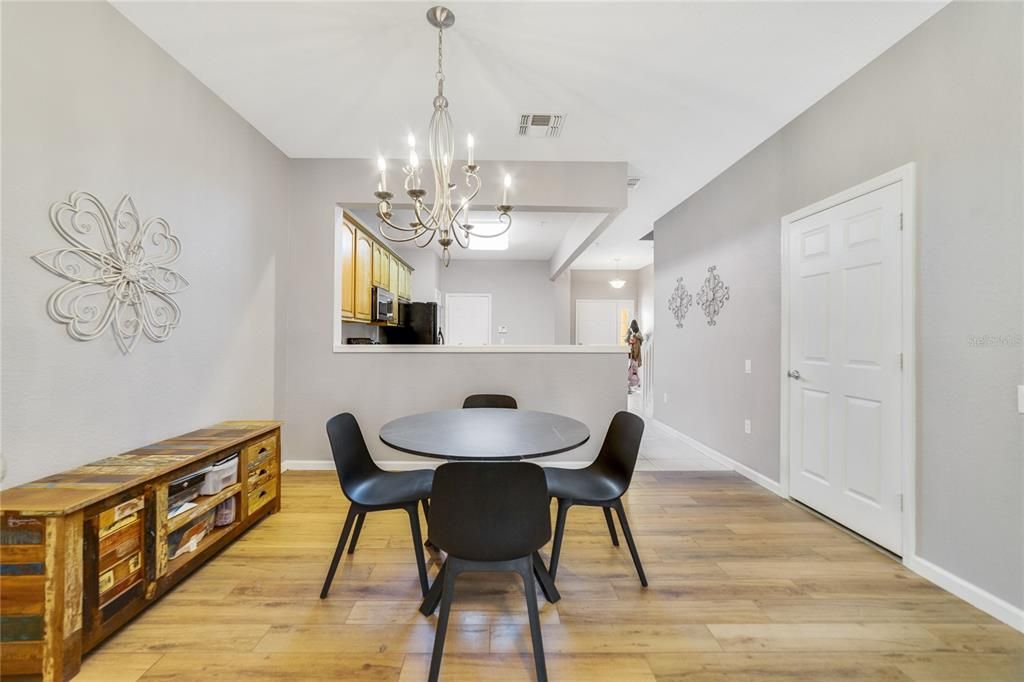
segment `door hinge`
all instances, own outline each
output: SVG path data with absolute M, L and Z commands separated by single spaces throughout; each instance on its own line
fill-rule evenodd
M 902 493 L 898 493 L 900 494 L 897 494 L 897 503 L 899 511 L 903 511 L 904 507 L 904 497 Z
M 904 354 L 900 352 L 898 356 L 899 368 L 902 370 L 904 367 Z
M 899 230 L 902 231 L 904 230 L 904 217 L 902 212 L 900 213 L 899 214 Z

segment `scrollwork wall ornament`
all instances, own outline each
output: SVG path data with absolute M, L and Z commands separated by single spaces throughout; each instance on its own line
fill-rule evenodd
M 679 277 L 676 281 L 676 285 L 669 299 L 668 304 L 669 309 L 675 320 L 677 328 L 683 328 L 685 319 L 693 302 L 693 297 L 686 286 L 683 277 Z
M 724 285 L 716 271 L 718 266 L 709 266 L 707 276 L 697 296 L 697 302 L 701 307 L 707 319 L 707 324 L 714 327 L 717 323 L 717 318 L 724 306 L 725 302 L 729 300 L 730 294 L 729 287 Z
M 122 354 L 131 353 L 142 334 L 154 342 L 166 341 L 181 319 L 180 307 L 171 297 L 190 286 L 185 278 L 170 267 L 180 256 L 181 243 L 163 218 L 151 218 L 143 223 L 130 196 L 123 196 L 112 215 L 94 195 L 81 191 L 71 193 L 68 200 L 54 203 L 50 210 L 50 221 L 55 230 L 71 246 L 44 251 L 32 257 L 42 267 L 69 282 L 52 293 L 47 302 L 47 312 L 54 321 L 65 325 L 69 336 L 78 341 L 92 341 L 110 329 Z

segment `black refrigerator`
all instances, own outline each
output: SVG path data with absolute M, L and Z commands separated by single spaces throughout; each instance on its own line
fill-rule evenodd
M 400 325 L 393 327 L 383 327 L 388 344 L 443 344 L 443 337 L 438 325 L 438 303 L 414 302 L 412 303 L 400 303 L 399 315 Z

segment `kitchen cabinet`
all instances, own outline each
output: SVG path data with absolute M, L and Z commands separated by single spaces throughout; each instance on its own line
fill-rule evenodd
M 346 322 L 361 322 L 375 324 L 384 324 L 373 321 L 373 287 L 380 287 L 391 292 L 396 299 L 410 301 L 412 268 L 396 254 L 369 228 L 364 225 L 351 213 L 344 210 L 340 234 L 341 273 L 340 277 L 341 319 Z M 398 324 L 397 316 L 390 324 Z
M 396 258 L 392 258 L 390 261 L 390 286 L 389 288 L 398 298 L 399 294 L 400 278 L 399 269 L 400 265 Z
M 342 226 L 341 239 L 341 287 L 341 310 L 342 318 L 354 318 L 355 284 L 355 247 L 356 227 L 348 221 L 344 221 Z
M 360 230 L 356 230 L 356 237 L 354 286 L 355 304 L 354 318 L 358 320 L 367 321 L 371 320 L 372 306 L 372 252 L 373 242 Z
M 381 268 L 383 257 L 383 249 L 379 244 L 375 243 L 373 245 L 373 262 L 372 267 L 373 273 L 372 282 L 374 286 L 381 286 Z

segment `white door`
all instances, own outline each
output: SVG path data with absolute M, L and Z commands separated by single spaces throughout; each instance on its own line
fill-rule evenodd
M 785 381 L 789 382 L 789 475 L 791 496 L 899 555 L 902 547 L 901 518 L 901 241 L 900 237 L 901 183 L 898 182 L 794 222 L 789 226 L 790 360 Z
M 624 345 L 627 328 L 634 317 L 634 302 L 630 300 L 604 300 L 576 299 L 576 345 Z
M 447 345 L 478 346 L 490 345 L 491 313 L 491 294 L 472 294 L 460 293 L 458 294 L 447 294 L 445 298 L 445 337 Z

